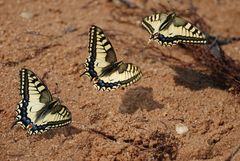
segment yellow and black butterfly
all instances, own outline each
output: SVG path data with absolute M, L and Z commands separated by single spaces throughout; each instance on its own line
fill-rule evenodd
M 141 78 L 142 74 L 139 68 L 139 67 L 136 66 L 130 63 L 125 63 L 122 61 L 117 62 L 117 60 L 115 52 L 110 42 L 106 37 L 103 32 L 102 29 L 96 26 L 91 26 L 89 33 L 89 45 L 88 47 L 89 55 L 85 62 L 86 70 L 81 76 L 85 74 L 89 76 L 94 82 L 95 87 L 99 90 L 112 90 L 120 87 L 125 86 L 125 87 L 137 81 Z
M 207 36 L 199 30 L 199 29 L 183 18 L 177 17 L 175 13 L 166 14 L 164 13 L 160 13 L 145 17 L 142 22 L 142 24 L 147 31 L 151 34 L 150 39 L 151 40 L 155 40 L 161 44 L 165 46 L 181 43 L 203 44 L 207 44 Z
M 70 124 L 72 119 L 71 113 L 66 106 L 60 104 L 60 100 L 53 100 L 52 96 L 47 87 L 36 75 L 36 74 L 31 71 L 27 69 L 22 69 L 20 72 L 20 94 L 22 98 L 20 102 L 18 103 L 16 111 L 17 112 L 16 121 L 12 127 L 18 124 L 28 131 L 29 134 L 39 134 L 44 132 L 52 128 L 56 128 Z

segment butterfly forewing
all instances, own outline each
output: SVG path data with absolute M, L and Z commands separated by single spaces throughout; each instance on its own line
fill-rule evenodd
M 89 56 L 86 62 L 86 71 L 90 76 L 92 79 L 97 78 L 101 73 L 103 69 L 104 68 L 117 61 L 115 52 L 110 42 L 105 36 L 101 29 L 95 26 L 93 26 L 90 28 L 89 35 Z
M 102 29 L 96 26 L 92 26 L 90 29 L 89 34 L 89 58 L 88 56 L 85 66 L 86 64 L 86 69 L 85 73 L 87 73 L 95 82 L 95 86 L 100 90 L 110 90 L 114 89 L 131 84 L 140 78 L 141 72 L 138 67 L 135 66 L 131 64 L 130 66 L 134 66 L 134 70 L 135 68 L 139 69 L 135 71 L 139 72 L 138 73 L 131 71 L 127 71 L 127 68 L 123 71 L 120 74 L 119 69 L 123 67 L 122 66 L 123 62 L 117 62 L 116 54 L 113 48 L 111 43 L 105 35 L 102 30 Z M 138 75 L 138 77 L 135 76 Z
M 161 13 L 157 13 L 159 14 L 154 14 L 150 16 L 145 17 L 142 22 L 142 24 L 147 31 L 148 29 L 148 31 L 151 35 L 156 33 L 160 31 L 160 27 L 163 25 L 167 18 L 167 14 Z
M 34 73 L 29 70 L 23 68 L 20 72 L 20 94 L 22 98 L 22 99 L 19 103 L 17 108 L 17 112 L 18 114 L 16 118 L 19 124 L 21 124 L 25 127 L 27 127 L 31 121 L 35 119 L 35 113 L 40 110 L 44 107 L 46 102 L 51 101 L 52 99 L 51 95 L 48 90 L 42 83 L 35 75 Z M 46 91 L 45 98 L 43 98 L 44 102 L 40 102 L 41 92 L 44 92 L 42 91 Z
M 71 114 L 69 110 L 64 106 L 62 109 L 68 113 L 70 114 L 66 118 L 62 117 L 59 113 L 50 114 L 55 110 L 55 104 L 59 101 L 53 101 L 51 94 L 48 89 L 46 85 L 31 71 L 27 69 L 22 69 L 20 72 L 20 94 L 22 98 L 22 100 L 18 103 L 17 110 L 16 123 L 21 125 L 24 128 L 28 129 L 28 132 L 31 134 L 41 133 L 47 130 L 47 129 L 65 125 L 66 122 L 70 123 L 69 119 L 71 120 Z M 60 121 L 65 123 L 63 125 L 62 125 L 58 123 Z M 51 124 L 48 123 L 51 122 Z M 60 111 L 62 110 L 57 110 Z

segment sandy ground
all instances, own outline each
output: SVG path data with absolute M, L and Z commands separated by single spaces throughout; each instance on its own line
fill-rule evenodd
M 0 160 L 125 160 L 177 160 L 181 161 L 194 160 L 209 160 L 213 161 L 232 160 L 240 160 L 240 109 L 240 100 L 238 95 L 233 95 L 209 74 L 208 69 L 198 65 L 188 51 L 178 46 L 168 47 L 162 47 L 155 43 L 147 44 L 149 34 L 139 26 L 143 17 L 153 13 L 174 10 L 180 14 L 184 12 L 191 12 L 192 7 L 194 6 L 198 15 L 208 24 L 208 32 L 222 37 L 240 35 L 240 30 L 238 24 L 240 24 L 240 0 L 211 0 L 193 1 L 192 6 L 188 0 L 168 1 L 152 1 L 136 0 L 132 8 L 114 1 L 100 0 L 101 1 L 77 0 L 68 1 L 12 0 L 7 1 L 1 0 L 0 5 L 0 73 L 1 77 L 0 86 Z M 23 67 L 27 67 L 42 77 L 55 97 L 59 97 L 62 101 L 72 112 L 73 120 L 71 126 L 50 131 L 42 135 L 32 136 L 27 136 L 26 131 L 20 128 L 9 129 L 14 120 L 16 105 L 20 101 L 19 90 L 19 70 Z M 109 37 L 117 53 L 118 59 L 138 65 L 143 70 L 143 77 L 139 82 L 125 89 L 121 89 L 111 92 L 100 92 L 95 89 L 87 77 L 79 77 L 84 70 L 83 64 L 87 55 L 88 29 L 93 24 L 100 26 Z M 240 42 L 224 46 L 225 54 L 240 62 Z M 175 126 L 181 123 L 188 127 L 189 131 L 183 135 L 176 134 Z M 88 131 L 89 127 L 96 131 Z M 184 65 L 191 63 L 191 67 Z

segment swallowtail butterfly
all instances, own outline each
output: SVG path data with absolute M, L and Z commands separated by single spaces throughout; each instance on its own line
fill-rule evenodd
M 150 39 L 150 40 L 154 40 L 165 46 L 169 46 L 174 44 L 183 43 L 202 44 L 206 44 L 207 42 L 207 36 L 199 30 L 199 29 L 183 18 L 177 17 L 175 13 L 166 14 L 164 13 L 160 13 L 145 17 L 142 22 L 142 24 L 147 31 L 151 34 Z
M 142 74 L 139 68 L 131 63 L 126 63 L 122 61 L 117 61 L 116 54 L 112 46 L 112 45 L 103 32 L 102 29 L 96 26 L 92 26 L 90 29 L 89 34 L 89 45 L 88 47 L 89 55 L 87 59 L 85 64 L 86 68 L 85 72 L 81 75 L 87 74 L 94 82 L 94 86 L 99 90 L 112 90 L 120 87 L 125 86 L 125 87 L 136 82 L 137 81 L 141 78 Z
M 22 69 L 20 72 L 20 94 L 22 98 L 20 102 L 18 103 L 16 111 L 17 112 L 16 121 L 13 126 L 17 125 L 17 124 L 21 126 L 28 131 L 29 134 L 39 134 L 44 132 L 52 128 L 56 128 L 70 124 L 72 119 L 71 113 L 66 106 L 60 104 L 60 100 L 53 100 L 52 96 L 47 87 L 37 76 L 36 74 L 31 71 L 27 69 Z

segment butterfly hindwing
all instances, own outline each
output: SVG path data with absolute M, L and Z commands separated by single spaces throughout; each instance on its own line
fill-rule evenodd
M 139 80 L 142 74 L 139 68 L 131 63 L 117 62 L 116 54 L 113 48 L 111 43 L 105 35 L 102 30 L 102 29 L 96 26 L 92 26 L 90 29 L 89 34 L 89 56 L 86 61 L 85 65 L 86 69 L 85 73 L 90 76 L 90 77 L 95 83 L 94 82 L 95 87 L 99 90 L 112 90 L 118 88 L 122 86 L 127 86 Z
M 153 39 L 165 46 L 174 44 L 183 43 L 202 44 L 206 44 L 207 42 L 206 35 L 204 34 L 196 27 L 189 22 L 182 18 L 176 16 L 175 13 L 166 14 L 162 13 L 158 13 L 144 18 L 142 23 L 145 29 L 151 34 L 151 38 L 149 39 Z
M 34 134 L 41 133 L 51 128 L 62 126 L 71 123 L 71 114 L 69 110 L 64 106 L 60 105 L 59 101 L 54 101 L 51 94 L 48 89 L 46 85 L 31 71 L 27 69 L 22 69 L 20 72 L 20 94 L 22 99 L 17 106 L 17 110 L 16 123 L 21 125 L 22 127 L 28 129 L 29 134 Z
M 115 71 L 105 75 L 100 78 L 95 85 L 98 90 L 110 90 L 115 89 L 121 87 L 121 86 L 126 87 L 134 83 L 140 79 L 142 75 L 142 74 L 139 68 L 136 66 L 130 63 L 126 63 L 120 62 L 116 68 L 115 67 Z

